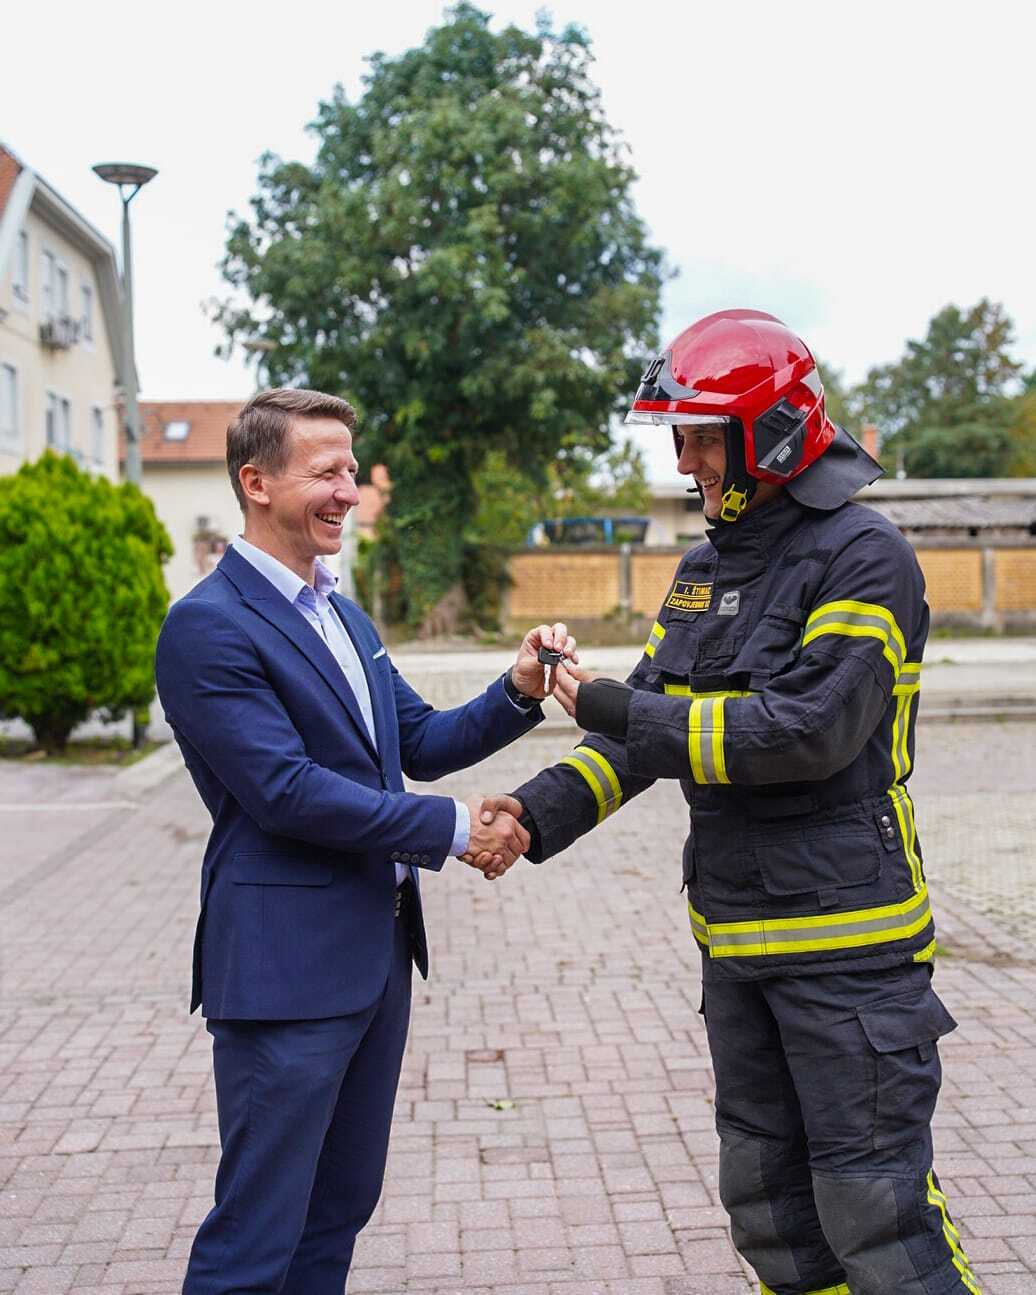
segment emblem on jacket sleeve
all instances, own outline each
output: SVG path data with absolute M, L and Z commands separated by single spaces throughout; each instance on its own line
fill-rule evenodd
M 740 590 L 735 590 L 723 593 L 716 614 L 719 616 L 732 616 L 737 615 L 740 609 Z
M 711 603 L 713 583 L 698 583 L 676 580 L 664 606 L 682 611 L 697 612 L 707 610 Z

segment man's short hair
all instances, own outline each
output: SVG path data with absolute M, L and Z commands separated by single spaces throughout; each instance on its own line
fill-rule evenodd
M 338 419 L 351 431 L 355 428 L 357 419 L 354 408 L 341 397 L 311 390 L 290 388 L 276 388 L 257 393 L 242 408 L 227 430 L 226 462 L 231 483 L 242 511 L 246 509 L 246 498 L 239 479 L 240 469 L 248 462 L 272 474 L 284 471 L 290 456 L 290 433 L 293 419 L 327 417 Z

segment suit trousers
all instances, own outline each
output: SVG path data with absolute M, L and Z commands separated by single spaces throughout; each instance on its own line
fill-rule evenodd
M 931 1122 L 942 1077 L 936 1040 L 955 1024 L 930 986 L 931 965 L 910 963 L 879 971 L 864 970 L 746 980 L 723 978 L 706 959 L 703 972 L 703 1007 L 716 1078 L 716 1121 L 720 1139 L 720 1196 L 730 1216 L 734 1244 L 759 1275 L 763 1295 L 977 1295 L 980 1289 L 950 1215 L 932 1163 Z
M 182 1295 L 343 1295 L 357 1234 L 370 1218 L 381 1192 L 393 1109 L 409 1022 L 412 966 L 410 922 L 405 908 L 394 923 L 394 953 L 389 976 L 380 998 L 365 1010 L 345 1017 L 296 1021 L 207 1021 L 212 1036 L 221 1154 L 216 1180 L 215 1205 L 198 1230 L 189 1261 Z

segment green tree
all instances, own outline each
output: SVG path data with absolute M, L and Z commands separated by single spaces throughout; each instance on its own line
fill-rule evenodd
M 112 719 L 149 704 L 154 695 L 153 658 L 157 635 L 169 601 L 160 565 L 172 553 L 172 545 L 149 500 L 132 484 L 117 486 L 79 470 L 70 458 L 48 452 L 38 461 L 0 480 L 0 716 L 22 718 L 33 728 L 37 742 L 51 752 L 63 749 L 73 728 L 97 709 Z
M 1036 475 L 1036 381 L 1034 372 L 1026 383 L 1026 391 L 1013 403 L 1012 416 L 1008 432 L 1010 451 L 1007 475 L 1031 477 Z
M 1011 457 L 1009 429 L 1013 406 L 1011 395 L 1022 367 L 1008 354 L 1013 340 L 1013 324 L 1001 305 L 984 298 L 966 312 L 951 304 L 931 319 L 924 340 L 910 340 L 900 361 L 872 368 L 851 399 L 854 411 L 861 420 L 874 422 L 881 428 L 883 457 L 901 461 L 910 475 L 949 477 L 997 476 L 1007 472 Z
M 216 309 L 229 340 L 263 337 L 276 345 L 265 361 L 272 380 L 347 392 L 360 411 L 358 453 L 387 465 L 393 484 L 391 510 L 408 620 L 432 628 L 440 617 L 427 615 L 462 579 L 465 533 L 476 502 L 473 478 L 492 449 L 531 474 L 567 447 L 607 448 L 609 417 L 634 387 L 644 357 L 655 350 L 663 262 L 635 211 L 626 148 L 608 123 L 590 75 L 591 54 L 587 35 L 572 25 L 557 33 L 545 17 L 531 34 L 512 25 L 494 34 L 487 14 L 463 2 L 419 46 L 395 58 L 374 54 L 360 99 L 351 103 L 339 86 L 312 124 L 320 145 L 312 167 L 265 156 L 249 218 L 232 217 L 223 270 L 237 297 Z

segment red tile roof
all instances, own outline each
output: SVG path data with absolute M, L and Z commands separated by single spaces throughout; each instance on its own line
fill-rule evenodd
M 19 162 L 0 144 L 0 216 L 2 216 L 11 192 L 22 168 Z
M 245 401 L 187 401 L 153 402 L 142 401 L 140 405 L 142 430 L 141 455 L 144 463 L 224 463 L 226 456 L 226 430 Z M 166 433 L 168 425 L 185 422 L 189 428 L 183 439 L 170 439 Z M 125 458 L 124 439 L 120 434 L 120 460 Z

